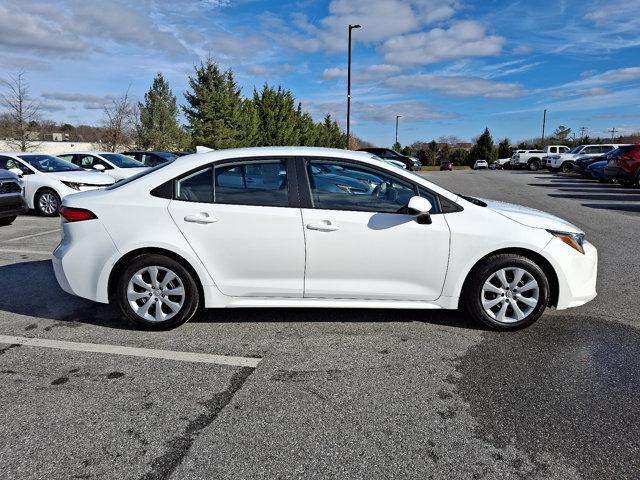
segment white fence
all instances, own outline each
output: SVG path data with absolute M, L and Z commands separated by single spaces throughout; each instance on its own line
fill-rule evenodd
M 31 150 L 43 153 L 52 154 L 58 154 L 66 152 L 81 151 L 98 151 L 102 150 L 99 144 L 87 142 L 68 142 L 46 141 L 39 142 L 33 142 Z M 5 141 L 0 140 L 0 152 L 16 151 L 15 145 L 12 145 Z

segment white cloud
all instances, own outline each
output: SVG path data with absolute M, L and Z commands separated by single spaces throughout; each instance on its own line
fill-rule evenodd
M 505 41 L 503 37 L 492 35 L 487 36 L 485 27 L 477 21 L 463 21 L 453 25 L 448 29 L 435 28 L 429 31 L 394 37 L 384 43 L 381 49 L 386 63 L 406 65 L 421 65 L 459 58 L 498 55 L 501 51 Z
M 519 96 L 525 93 L 521 85 L 514 83 L 510 83 L 498 82 L 476 77 L 462 76 L 421 74 L 410 76 L 401 76 L 389 79 L 386 83 L 389 87 L 398 89 L 404 91 L 434 91 L 445 95 L 457 97 L 465 97 L 474 96 L 488 98 L 511 98 Z
M 322 77 L 325 80 L 330 80 L 338 78 L 346 78 L 347 76 L 347 72 L 345 69 L 335 68 L 328 68 L 323 70 Z

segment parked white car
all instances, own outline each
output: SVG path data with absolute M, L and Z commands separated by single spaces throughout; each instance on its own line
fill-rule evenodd
M 569 147 L 561 145 L 551 145 L 544 148 L 545 149 L 523 150 L 517 150 L 512 156 L 510 162 L 510 168 L 525 168 L 532 171 L 536 171 L 543 167 L 545 157 L 550 155 L 569 151 Z
M 189 320 L 202 307 L 312 307 L 453 309 L 464 306 L 472 317 L 498 329 L 513 330 L 533 323 L 549 305 L 561 309 L 582 305 L 596 296 L 597 252 L 579 228 L 554 216 L 530 208 L 456 195 L 406 170 L 400 170 L 364 152 L 305 147 L 269 147 L 218 151 L 187 156 L 101 190 L 66 197 L 60 211 L 64 236 L 52 255 L 56 278 L 65 291 L 103 304 L 113 299 L 127 318 L 144 328 L 169 329 Z
M 41 214 L 47 216 L 56 216 L 63 199 L 68 195 L 75 193 L 104 188 L 114 183 L 114 179 L 99 172 L 88 172 L 71 163 L 57 157 L 42 153 L 30 153 L 18 152 L 14 153 L 0 152 L 0 168 L 7 169 L 23 178 L 25 191 L 24 195 L 28 208 L 37 210 Z
M 480 169 L 488 169 L 489 165 L 487 160 L 481 159 L 477 159 L 479 160 L 476 160 L 473 166 L 474 171 L 475 170 Z
M 575 161 L 579 158 L 590 157 L 594 157 L 604 155 L 621 146 L 621 144 L 596 144 L 592 145 L 581 145 L 576 147 L 565 153 L 550 156 L 546 158 L 545 167 L 552 171 L 561 171 L 564 173 L 572 172 Z
M 139 173 L 145 169 L 149 168 L 142 163 L 128 156 L 122 154 L 110 152 L 90 152 L 81 152 L 65 153 L 57 155 L 58 157 L 68 161 L 86 170 L 91 170 L 103 172 L 117 181 L 124 179 Z

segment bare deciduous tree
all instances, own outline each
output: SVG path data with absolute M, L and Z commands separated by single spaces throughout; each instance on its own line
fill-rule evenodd
M 128 89 L 124 95 L 113 100 L 104 106 L 104 114 L 103 121 L 105 130 L 102 142 L 107 150 L 114 152 L 120 147 L 128 146 L 131 142 L 136 119 L 136 112 L 134 103 L 130 101 Z
M 38 142 L 32 138 L 29 131 L 30 125 L 39 120 L 40 103 L 31 98 L 29 85 L 24 76 L 24 72 L 20 72 L 14 76 L 10 75 L 8 79 L 0 81 L 5 90 L 0 96 L 0 104 L 6 111 L 6 115 L 9 120 L 11 127 L 11 138 L 7 142 L 11 147 L 21 151 L 28 151 L 37 147 Z

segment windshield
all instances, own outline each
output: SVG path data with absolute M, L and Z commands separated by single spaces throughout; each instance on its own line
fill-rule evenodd
M 172 153 L 168 152 L 153 152 L 157 155 L 167 160 L 172 161 L 179 157 L 178 156 Z
M 581 145 L 576 147 L 575 147 L 568 152 L 569 153 L 574 154 L 579 153 L 579 152 L 584 146 L 585 145 Z
M 114 153 L 105 153 L 99 155 L 112 163 L 117 167 L 122 168 L 140 168 L 145 166 L 144 164 L 132 158 L 122 154 Z
M 19 157 L 31 166 L 41 172 L 48 173 L 71 171 L 81 171 L 82 169 L 72 163 L 50 155 L 43 155 L 34 154 L 30 155 L 20 155 Z
M 171 164 L 171 162 L 167 162 L 156 165 L 157 166 L 144 170 L 132 176 L 122 180 L 118 181 L 105 189 L 110 190 L 115 189 L 132 182 L 149 174 L 157 170 L 165 167 Z

